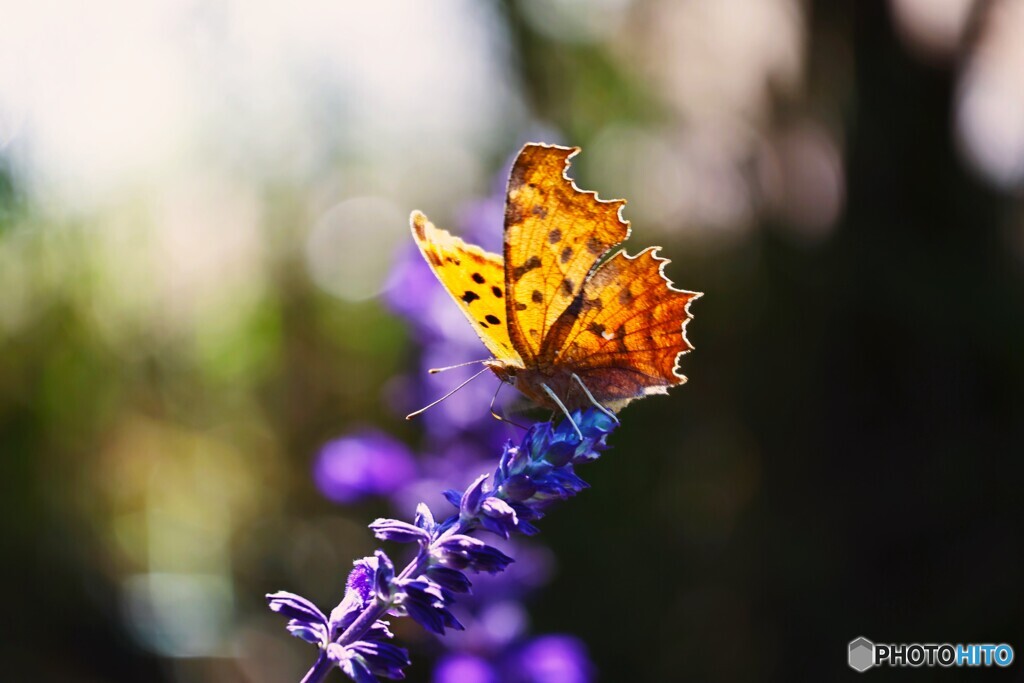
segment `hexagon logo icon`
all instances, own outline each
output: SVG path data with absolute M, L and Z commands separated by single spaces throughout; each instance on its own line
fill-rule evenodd
M 874 643 L 863 637 L 859 637 L 849 643 L 848 648 L 848 663 L 851 668 L 859 672 L 863 672 L 870 668 L 874 665 Z

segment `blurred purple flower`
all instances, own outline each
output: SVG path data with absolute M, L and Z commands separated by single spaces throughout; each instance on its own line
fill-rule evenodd
M 458 212 L 457 222 L 461 236 L 465 239 L 493 253 L 502 253 L 503 243 L 503 231 L 505 203 L 506 180 L 511 169 L 511 158 L 500 178 L 501 182 L 494 185 L 492 194 L 486 198 L 465 203 Z
M 432 683 L 590 683 L 594 676 L 594 668 L 581 641 L 569 635 L 545 635 L 528 641 L 510 656 L 492 660 L 478 655 L 462 654 L 452 654 L 441 658 L 434 670 Z
M 497 675 L 490 663 L 485 659 L 472 655 L 459 653 L 445 656 L 439 662 L 433 672 L 433 683 L 498 683 Z
M 402 247 L 396 255 L 384 292 L 384 301 L 390 309 L 416 325 L 416 332 L 422 334 L 425 330 L 429 332 L 433 328 L 425 318 L 434 307 L 438 292 L 443 292 L 438 281 L 420 254 L 418 248 L 411 242 Z
M 511 675 L 507 680 L 511 683 L 587 683 L 592 679 L 594 667 L 587 655 L 586 648 L 579 639 L 566 635 L 547 635 L 536 638 L 518 651 L 507 668 Z
M 416 477 L 416 466 L 412 455 L 404 444 L 382 433 L 368 430 L 333 440 L 324 445 L 316 459 L 313 468 L 314 481 L 323 495 L 334 502 L 343 503 L 352 503 L 366 496 L 379 495 L 390 495 Z

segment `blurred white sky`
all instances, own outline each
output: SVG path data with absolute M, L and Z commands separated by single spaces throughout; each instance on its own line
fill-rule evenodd
M 6 6 L 0 26 L 0 143 L 20 163 L 39 192 L 74 206 L 92 206 L 142 182 L 162 182 L 200 163 L 227 159 L 246 169 L 302 178 L 324 171 L 323 165 L 340 151 L 355 157 L 409 158 L 403 177 L 382 181 L 406 190 L 409 183 L 436 185 L 437 167 L 444 168 L 453 192 L 464 192 L 479 147 L 499 144 L 496 133 L 521 110 L 505 69 L 500 28 L 488 3 L 454 0 L 425 3 L 407 0 L 372 3 L 302 0 L 287 2 L 152 0 L 98 0 L 88 3 L 36 0 Z
M 90 232 L 80 251 L 49 241 L 58 259 L 97 265 L 93 292 L 73 295 L 93 298 L 96 325 L 113 339 L 140 319 L 165 334 L 243 318 L 264 287 L 268 249 L 306 240 L 311 276 L 331 294 L 357 300 L 372 296 L 381 288 L 396 244 L 408 238 L 407 213 L 415 207 L 440 215 L 487 189 L 490 171 L 480 160 L 503 157 L 525 114 L 513 80 L 504 29 L 491 4 L 462 0 L 391 0 L 383 2 L 208 0 L 98 0 L 88 3 L 46 0 L 0 2 L 0 152 L 13 164 L 17 186 L 29 193 L 34 224 L 78 224 Z M 271 216 L 270 187 L 291 188 L 291 214 Z M 34 307 L 0 306 L 0 329 L 16 327 Z M 60 265 L 61 285 L 78 292 L 72 269 Z M 5 284 L 26 302 L 29 278 Z M 14 240 L 0 246 L 18 252 Z

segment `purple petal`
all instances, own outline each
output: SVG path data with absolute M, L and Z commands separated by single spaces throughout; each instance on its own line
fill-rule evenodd
M 497 549 L 475 538 L 464 535 L 454 535 L 434 546 L 434 555 L 442 564 L 450 568 L 459 570 L 467 568 L 480 572 L 496 573 L 504 570 L 514 560 Z
M 320 624 L 327 625 L 327 618 L 313 603 L 303 597 L 296 594 L 284 591 L 265 595 L 271 610 L 294 620 L 306 622 L 312 624 Z
M 484 484 L 490 475 L 484 474 L 478 477 L 466 490 L 461 498 L 460 505 L 460 509 L 461 513 L 470 517 L 476 516 L 479 510 L 479 506 L 484 492 Z
M 443 636 L 446 627 L 460 630 L 464 628 L 446 608 L 441 589 L 437 586 L 426 581 L 417 580 L 409 582 L 404 586 L 405 590 L 403 605 L 411 618 L 428 630 Z
M 347 588 L 342 600 L 332 611 L 329 619 L 331 638 L 335 638 L 352 624 L 362 611 L 367 602 L 357 589 Z
M 289 621 L 286 627 L 290 634 L 312 644 L 322 645 L 328 642 L 328 630 L 327 626 L 323 624 L 318 624 L 294 619 Z
M 497 519 L 486 516 L 480 516 L 478 519 L 482 528 L 503 538 L 508 539 L 511 532 L 515 527 L 507 524 Z
M 434 518 L 428 506 L 423 503 L 418 503 L 416 510 L 416 514 L 414 518 L 414 525 L 430 534 L 434 530 L 435 526 Z
M 444 588 L 457 593 L 469 593 L 472 584 L 465 574 L 457 570 L 435 565 L 427 569 L 426 573 L 429 578 Z
M 355 561 L 354 566 L 347 578 L 346 587 L 348 591 L 354 591 L 360 598 L 364 604 L 370 597 L 374 589 L 374 579 L 377 569 L 377 557 L 366 557 Z
M 379 642 L 358 641 L 349 646 L 362 656 L 371 672 L 376 675 L 392 679 L 401 679 L 405 677 L 402 668 L 410 665 L 408 653 L 405 649 L 387 643 Z
M 418 526 L 398 520 L 392 519 L 379 518 L 368 526 L 378 539 L 404 543 L 430 543 L 430 534 Z
M 532 481 L 529 475 L 523 474 L 515 474 L 507 479 L 501 486 L 502 490 L 508 498 L 514 501 L 523 501 L 529 499 L 537 490 L 536 486 Z
M 443 492 L 443 494 L 446 499 L 450 503 L 457 508 L 459 508 L 462 495 L 459 491 L 452 489 L 448 489 Z
M 489 496 L 481 505 L 481 512 L 489 517 L 505 521 L 513 525 L 518 524 L 518 519 L 515 511 L 512 507 L 502 500 L 493 496 Z
M 340 664 L 340 667 L 347 676 L 357 683 L 379 683 L 378 679 L 372 674 L 366 664 L 362 661 L 361 657 L 353 657 L 348 658 Z
M 382 551 L 378 550 L 375 554 L 377 561 L 377 570 L 374 577 L 374 590 L 379 600 L 390 600 L 393 592 L 393 583 L 395 576 L 394 567 L 389 557 Z

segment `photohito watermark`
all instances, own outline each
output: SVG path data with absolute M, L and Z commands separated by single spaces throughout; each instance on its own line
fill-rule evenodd
M 877 644 L 863 637 L 858 637 L 848 644 L 848 665 L 858 672 L 863 672 L 875 666 L 906 667 L 934 666 L 949 667 L 1007 667 L 1014 661 L 1014 652 L 1011 646 L 1005 643 L 965 644 L 936 643 L 922 644 L 915 643 L 905 644 Z

